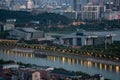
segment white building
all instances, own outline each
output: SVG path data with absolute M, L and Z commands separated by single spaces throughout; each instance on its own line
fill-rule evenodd
M 12 23 L 5 23 L 3 27 L 3 29 L 4 31 L 11 30 L 15 29 L 15 25 Z
M 32 0 L 28 0 L 27 3 L 27 8 L 29 9 L 33 9 L 34 7 L 34 2 Z
M 83 14 L 82 15 L 82 19 L 85 20 L 97 20 L 101 18 L 101 13 L 105 12 L 106 11 L 106 7 L 102 5 L 95 5 L 91 3 L 88 3 L 88 4 L 84 6 Z
M 19 65 L 15 64 L 6 64 L 8 65 L 3 65 L 3 69 L 7 69 L 14 68 L 18 69 L 19 67 Z
M 36 30 L 32 28 L 23 28 L 21 29 L 14 29 L 14 30 L 10 32 L 10 37 L 15 39 L 19 39 L 30 40 L 34 39 L 43 38 L 44 36 L 44 32 L 42 31 Z

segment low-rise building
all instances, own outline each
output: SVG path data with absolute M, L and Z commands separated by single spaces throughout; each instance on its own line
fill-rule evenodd
M 77 80 L 81 79 L 82 76 L 77 76 L 75 72 L 71 72 L 59 70 L 53 70 L 50 75 L 52 79 L 59 80 Z
M 82 75 L 82 74 L 80 75 L 75 72 L 68 71 L 57 69 L 49 68 L 46 66 L 42 66 L 32 65 L 28 67 L 21 67 L 17 69 L 15 68 L 10 68 L 2 69 L 0 73 L 0 80 L 104 80 L 104 76 L 100 74 L 96 74 L 91 76 L 89 75 L 84 75 L 86 74 Z
M 96 80 L 104 80 L 104 76 L 100 74 L 96 74 L 92 76 L 91 79 Z
M 31 40 L 36 39 L 37 40 L 39 38 L 43 38 L 44 36 L 44 32 L 42 31 L 36 30 L 32 28 L 23 28 L 21 29 L 14 29 L 14 30 L 10 32 L 10 37 L 14 39 L 18 39 Z
M 15 29 L 15 25 L 11 23 L 5 23 L 3 27 L 3 29 L 4 31 L 11 30 Z
M 55 34 L 51 35 L 55 38 L 55 41 L 54 42 L 58 44 L 60 44 L 66 46 L 80 47 L 86 45 L 94 45 L 105 44 L 106 43 L 111 44 L 113 42 L 112 39 L 112 35 L 97 35 L 93 34 L 85 35 L 82 33 L 77 33 L 75 34 L 66 34 L 68 35 L 64 34 L 63 35 L 61 34 Z
M 40 72 L 35 70 L 29 69 L 22 69 L 18 70 L 17 74 L 18 80 L 40 80 Z
M 19 65 L 15 64 L 5 64 L 7 65 L 3 65 L 3 69 L 7 69 L 14 68 L 18 69 L 19 67 Z

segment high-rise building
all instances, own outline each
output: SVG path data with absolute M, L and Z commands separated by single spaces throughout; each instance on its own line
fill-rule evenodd
M 82 17 L 83 7 L 90 1 L 88 0 L 73 0 L 73 8 L 77 13 L 77 19 L 82 19 Z
M 28 0 L 27 3 L 27 9 L 33 9 L 34 7 L 34 2 L 32 0 Z
M 84 4 L 85 6 L 88 2 L 88 0 L 75 0 L 73 1 L 74 9 L 75 11 L 79 12 L 83 11 Z
M 103 5 L 97 5 L 90 3 L 88 3 L 85 7 L 84 5 L 84 10 L 82 15 L 82 19 L 85 20 L 97 20 L 101 18 L 101 14 L 106 11 L 106 7 Z

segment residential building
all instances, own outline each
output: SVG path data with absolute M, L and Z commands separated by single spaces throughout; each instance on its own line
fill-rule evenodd
M 101 19 L 101 14 L 106 11 L 106 7 L 103 5 L 95 5 L 91 3 L 88 3 L 88 4 L 84 6 L 82 17 L 83 20 L 96 20 Z
M 77 13 L 77 18 L 80 19 L 82 18 L 82 14 L 84 6 L 88 3 L 88 0 L 73 0 L 73 8 Z
M 41 80 L 40 76 L 40 72 L 36 70 L 28 69 L 19 69 L 17 72 L 17 76 L 18 80 L 20 79 L 21 80 Z
M 75 72 L 71 72 L 59 70 L 53 70 L 50 75 L 52 79 L 59 80 L 77 80 L 81 79 L 82 76 L 77 76 Z
M 30 65 L 28 69 L 28 67 L 23 67 L 25 68 L 22 67 L 17 69 L 13 68 L 5 69 L 1 70 L 0 75 L 0 80 L 104 80 L 104 76 L 100 74 L 90 75 L 92 76 L 88 75 L 83 74 L 85 75 L 80 74 L 82 75 L 80 75 L 75 72 L 67 71 L 58 69 L 54 69 L 48 68 L 50 69 L 43 69 L 42 66 L 32 65 L 31 66 Z M 45 66 L 43 67 L 45 68 Z
M 120 11 L 113 11 L 109 12 L 106 12 L 102 14 L 102 18 L 106 20 L 119 20 L 120 18 Z
M 79 12 L 83 11 L 83 7 L 88 3 L 88 0 L 74 0 L 73 2 L 74 6 L 74 10 L 78 12 Z
M 44 36 L 44 32 L 42 31 L 36 30 L 32 28 L 21 28 L 23 29 L 19 28 L 21 29 L 14 29 L 14 30 L 10 32 L 10 37 L 14 39 L 18 39 L 31 40 L 41 38 L 45 37 Z

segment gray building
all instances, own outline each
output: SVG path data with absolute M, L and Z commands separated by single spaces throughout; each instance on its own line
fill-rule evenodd
M 77 18 L 80 19 L 82 18 L 82 13 L 84 6 L 90 1 L 88 0 L 73 0 L 73 8 L 78 14 Z
M 78 47 L 86 45 L 94 45 L 105 44 L 106 43 L 111 44 L 113 42 L 112 39 L 112 35 L 97 35 L 91 34 L 93 35 L 88 34 L 90 35 L 85 35 L 82 33 L 78 33 L 74 34 L 52 34 L 51 36 L 55 38 L 55 43 L 60 44 L 66 46 L 71 46 L 75 47 L 76 46 L 77 47 L 78 45 Z
M 34 39 L 43 38 L 44 36 L 44 32 L 42 31 L 36 30 L 32 28 L 23 28 L 21 29 L 14 29 L 14 30 L 10 32 L 10 37 L 15 39 L 19 39 L 30 40 Z
M 88 0 L 74 0 L 73 2 L 74 6 L 74 10 L 78 12 L 84 11 L 83 10 L 84 4 L 85 6 L 88 2 Z

